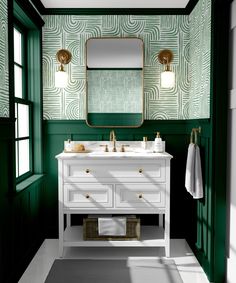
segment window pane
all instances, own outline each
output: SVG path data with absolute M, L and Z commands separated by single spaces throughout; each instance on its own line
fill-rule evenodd
M 19 64 L 21 65 L 22 63 L 22 57 L 21 59 L 22 55 L 21 48 L 22 36 L 20 32 L 14 28 L 14 61 Z
M 22 98 L 22 69 L 19 67 L 15 65 L 14 68 L 14 76 L 15 92 L 15 97 Z
M 18 136 L 19 138 L 24 137 L 28 137 L 29 135 L 29 106 L 24 104 L 19 104 L 18 102 Z
M 16 177 L 20 176 L 19 175 L 18 170 L 18 142 L 15 143 L 16 149 L 15 148 L 16 156 Z
M 19 175 L 21 175 L 29 171 L 30 167 L 29 152 L 29 139 L 25 140 L 18 141 L 19 145 Z

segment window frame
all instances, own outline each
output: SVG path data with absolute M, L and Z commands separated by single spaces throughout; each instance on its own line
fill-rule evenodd
M 13 0 L 9 2 L 9 11 L 13 10 L 13 13 L 8 13 L 9 19 L 8 31 L 9 37 L 9 64 L 9 81 L 10 103 L 10 117 L 15 121 L 14 73 L 14 25 L 17 25 L 21 29 L 27 32 L 27 37 L 25 42 L 27 49 L 27 53 L 24 58 L 27 58 L 27 69 L 31 71 L 28 72 L 27 86 L 26 84 L 28 100 L 32 102 L 31 108 L 32 122 L 32 147 L 33 151 L 32 160 L 32 175 L 28 177 L 24 176 L 24 180 L 19 178 L 16 182 L 16 152 L 15 154 L 16 149 L 14 135 L 15 137 L 15 128 L 16 124 L 14 122 L 14 128 L 12 132 L 12 141 L 11 145 L 12 155 L 12 187 L 9 188 L 9 193 L 17 194 L 28 188 L 32 184 L 40 180 L 44 177 L 43 154 L 43 113 L 42 109 L 43 105 L 42 64 L 42 28 L 45 23 L 40 15 L 35 8 L 30 2 L 26 1 Z

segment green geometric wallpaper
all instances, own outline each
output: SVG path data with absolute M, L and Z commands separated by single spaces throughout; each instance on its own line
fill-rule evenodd
M 152 16 L 128 15 L 97 15 L 93 16 L 67 15 L 50 15 L 44 17 L 45 24 L 43 28 L 43 73 L 44 95 L 44 119 L 85 119 L 85 43 L 88 38 L 105 36 L 116 37 L 138 37 L 143 39 L 144 43 L 144 88 L 145 110 L 145 119 L 187 119 L 185 105 L 188 105 L 189 97 L 189 81 L 187 76 L 189 67 L 189 23 L 188 16 L 182 15 L 172 15 L 164 16 L 156 15 Z M 176 73 L 176 79 L 177 83 L 174 89 L 170 90 L 164 90 L 160 88 L 160 73 L 163 67 L 158 61 L 157 55 L 161 49 L 170 48 L 174 52 L 173 68 Z M 62 48 L 69 49 L 72 53 L 72 62 L 65 67 L 69 73 L 69 84 L 67 88 L 62 90 L 54 87 L 54 74 L 58 65 L 55 57 L 57 50 Z
M 144 118 L 148 120 L 163 119 L 178 119 L 203 118 L 209 117 L 209 104 L 204 103 L 209 100 L 210 93 L 206 78 L 204 84 L 200 85 L 199 71 L 205 75 L 210 68 L 209 51 L 210 28 L 209 24 L 210 20 L 201 19 L 206 14 L 205 7 L 210 0 L 200 0 L 192 16 L 184 15 L 91 15 L 47 15 L 43 17 L 45 24 L 43 28 L 43 111 L 44 119 L 85 119 L 86 70 L 85 61 L 85 41 L 91 37 L 138 37 L 144 40 L 144 105 L 145 111 Z M 173 50 L 174 58 L 171 65 L 176 75 L 176 84 L 174 88 L 169 90 L 160 88 L 160 74 L 163 69 L 157 58 L 159 51 L 166 48 Z M 55 55 L 60 48 L 66 48 L 72 52 L 72 61 L 65 67 L 69 74 L 69 86 L 64 89 L 55 88 L 54 75 L 58 65 Z M 203 60 L 201 50 L 208 54 Z M 195 40 L 199 41 L 195 47 Z M 193 83 L 189 80 L 198 80 Z M 193 27 L 190 26 L 192 21 Z M 203 37 L 200 33 L 204 33 Z
M 200 118 L 210 118 L 210 78 L 211 44 L 211 0 L 200 0 L 190 15 L 190 83 L 190 89 L 189 112 L 189 119 Z
M 9 84 L 8 51 L 8 11 L 7 0 L 1 0 L 0 7 L 0 55 L 1 53 L 0 60 L 0 117 L 9 117 Z

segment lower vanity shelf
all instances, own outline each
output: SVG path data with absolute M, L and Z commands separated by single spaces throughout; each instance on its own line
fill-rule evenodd
M 97 241 L 91 240 L 83 240 L 83 226 L 70 226 L 65 229 L 64 234 L 64 246 L 67 247 L 166 247 L 166 242 L 164 239 L 164 231 L 163 227 L 155 226 L 141 226 L 141 240 L 115 240 L 117 241 L 111 240 L 112 241 L 106 240 L 102 241 L 102 240 Z

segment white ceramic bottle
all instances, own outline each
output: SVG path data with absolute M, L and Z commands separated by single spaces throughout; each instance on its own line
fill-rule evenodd
M 142 149 L 147 150 L 147 137 L 143 137 L 143 142 L 142 140 L 141 145 Z
M 154 152 L 163 152 L 162 141 L 162 140 L 160 136 L 160 132 L 157 132 L 157 133 L 154 143 Z

